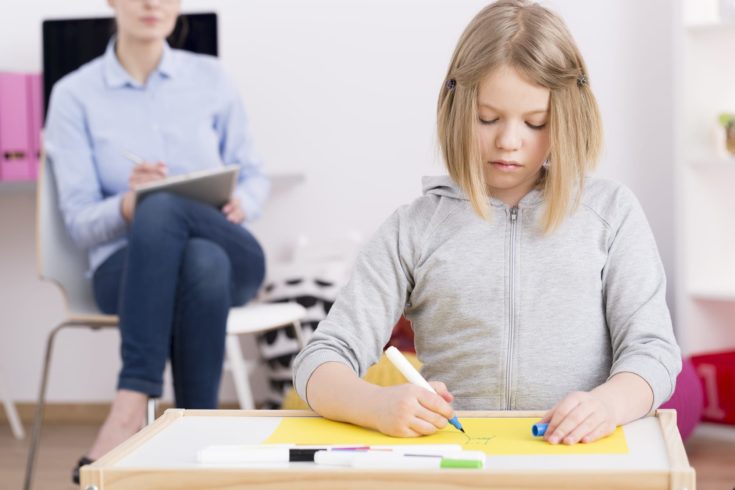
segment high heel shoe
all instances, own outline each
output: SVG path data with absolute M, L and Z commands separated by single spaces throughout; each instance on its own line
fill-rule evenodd
M 72 480 L 74 484 L 79 485 L 80 483 L 80 470 L 82 466 L 88 465 L 93 463 L 95 461 L 85 456 L 81 457 L 77 464 L 73 469 L 72 474 Z

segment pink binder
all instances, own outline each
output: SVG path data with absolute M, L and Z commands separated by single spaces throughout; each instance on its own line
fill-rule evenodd
M 30 178 L 29 171 L 29 158 L 30 154 L 28 133 L 29 127 L 27 104 L 27 82 L 25 74 L 10 73 L 0 73 L 0 180 L 25 180 Z
M 30 152 L 29 163 L 29 178 L 34 180 L 37 178 L 40 163 L 41 145 L 41 133 L 43 117 L 42 82 L 42 74 L 27 74 L 26 78 L 28 91 L 27 89 L 29 133 L 28 131 Z

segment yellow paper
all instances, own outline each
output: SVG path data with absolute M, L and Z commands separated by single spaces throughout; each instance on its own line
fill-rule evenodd
M 280 425 L 263 443 L 289 443 L 305 445 L 342 445 L 445 444 L 460 444 L 467 450 L 480 450 L 492 455 L 603 454 L 626 454 L 628 449 L 624 433 L 620 427 L 610 436 L 589 444 L 560 445 L 551 445 L 541 438 L 532 436 L 531 427 L 539 419 L 523 418 L 461 418 L 461 422 L 465 430 L 465 434 L 450 426 L 432 435 L 415 438 L 399 438 L 384 435 L 378 432 L 350 424 L 332 421 L 318 417 L 288 417 L 282 419 Z

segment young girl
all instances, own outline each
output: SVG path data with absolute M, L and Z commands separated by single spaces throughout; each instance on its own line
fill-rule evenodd
M 652 233 L 636 198 L 625 186 L 586 176 L 598 158 L 602 135 L 598 110 L 581 54 L 561 19 L 544 7 L 521 0 L 503 0 L 486 7 L 472 20 L 459 41 L 440 92 L 438 104 L 438 135 L 450 177 L 424 178 L 424 196 L 394 212 L 357 259 L 352 279 L 295 363 L 294 382 L 299 395 L 324 417 L 370 427 L 392 436 L 424 436 L 444 427 L 455 410 L 549 410 L 542 420 L 550 423 L 545 437 L 551 444 L 590 442 L 610 434 L 616 426 L 638 419 L 670 397 L 681 362 L 665 300 L 665 276 Z M 358 378 L 379 358 L 392 326 L 403 312 L 413 322 L 417 354 L 438 395 L 413 385 L 377 387 Z

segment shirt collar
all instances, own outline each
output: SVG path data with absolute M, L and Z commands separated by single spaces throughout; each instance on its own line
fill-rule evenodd
M 103 56 L 103 68 L 104 74 L 107 84 L 111 87 L 117 88 L 127 86 L 136 87 L 141 88 L 143 85 L 133 79 L 121 64 L 115 53 L 116 36 L 113 36 L 110 40 Z M 153 76 L 158 73 L 164 77 L 169 78 L 175 75 L 175 60 L 171 49 L 167 42 L 164 42 L 163 50 L 161 60 L 151 76 Z

